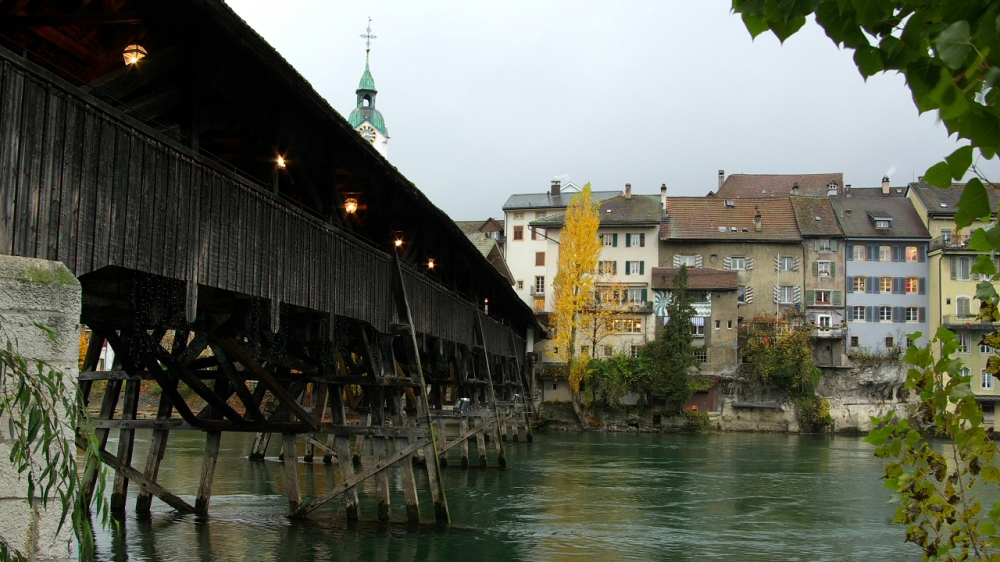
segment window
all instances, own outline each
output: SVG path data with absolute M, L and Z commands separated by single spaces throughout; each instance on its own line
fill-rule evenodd
M 598 274 L 605 275 L 616 275 L 616 261 L 598 261 Z
M 732 330 L 733 328 L 733 321 L 731 320 L 730 319 L 727 323 L 727 329 Z
M 905 340 L 905 344 L 906 348 L 912 347 L 914 344 L 913 340 L 912 340 L 908 337 L 906 337 Z
M 603 246 L 614 246 L 615 240 L 615 234 L 603 234 L 602 236 Z
M 909 306 L 905 308 L 905 322 L 919 322 L 919 311 L 918 307 Z
M 700 256 L 694 255 L 683 255 L 679 257 L 679 264 L 683 266 L 687 266 L 688 268 L 697 267 L 697 258 Z
M 524 281 L 522 280 L 518 280 L 517 283 L 517 289 L 519 290 L 523 290 L 524 286 Z
M 744 257 L 732 257 L 731 260 L 731 269 L 736 270 L 746 270 L 746 261 Z
M 987 372 L 984 368 L 981 375 L 981 388 L 984 390 L 994 390 L 994 379 L 992 374 Z
M 779 302 L 782 304 L 791 304 L 794 299 L 794 286 L 780 286 L 779 289 Z
M 957 297 L 956 302 L 957 314 L 959 318 L 966 318 L 971 316 L 971 299 L 968 297 Z
M 609 331 L 617 333 L 642 333 L 642 323 L 640 319 L 628 318 L 618 318 L 616 319 L 607 319 L 607 327 Z
M 879 247 L 879 260 L 884 262 L 888 261 L 892 261 L 892 246 L 884 245 Z
M 862 293 L 866 292 L 866 287 L 867 277 L 853 277 L 853 291 L 855 292 Z
M 540 212 L 536 212 L 536 219 L 541 219 L 546 217 L 547 216 L 547 212 L 542 211 Z
M 514 219 L 524 219 L 524 213 L 522 212 L 518 212 L 514 213 Z
M 832 304 L 831 295 L 831 291 L 823 290 L 819 290 L 815 292 L 815 303 L 818 305 L 828 305 Z
M 531 240 L 536 240 L 540 239 L 544 240 L 546 237 L 546 229 L 542 228 L 530 227 L 529 228 L 531 235 Z
M 860 343 L 859 342 L 859 337 L 857 336 L 851 336 L 850 339 L 850 347 L 859 347 Z
M 969 353 L 971 336 L 971 332 L 965 331 L 957 332 L 959 346 L 958 353 Z
M 959 369 L 959 375 L 965 377 L 969 377 L 970 375 L 970 370 L 967 368 L 961 368 L 963 369 Z
M 704 337 L 705 331 L 705 317 L 694 317 L 691 319 L 692 325 L 692 334 L 696 337 Z
M 832 276 L 832 262 L 828 261 L 821 261 L 817 263 L 817 274 L 820 276 Z
M 636 346 L 634 345 L 630 347 L 630 356 L 633 357 L 638 357 L 639 353 L 640 346 Z
M 880 277 L 880 293 L 892 293 L 892 289 L 893 289 L 892 285 L 893 277 Z
M 544 266 L 545 264 L 545 252 L 536 252 L 535 257 L 535 265 L 538 266 Z
M 545 305 L 545 301 L 544 298 L 536 298 L 534 302 L 534 307 L 536 311 L 540 311 L 544 310 Z
M 884 341 L 886 350 L 891 348 L 894 347 L 895 343 L 894 338 L 893 336 L 886 336 Z
M 958 280 L 968 280 L 970 277 L 972 261 L 970 257 L 951 257 L 951 278 Z
M 830 330 L 832 326 L 832 315 L 817 315 L 817 325 L 820 330 Z
M 864 321 L 866 316 L 865 313 L 865 306 L 852 306 L 852 314 L 851 319 L 857 321 Z
M 627 301 L 636 304 L 645 304 L 645 298 L 643 297 L 644 289 L 638 288 L 628 288 L 627 291 Z
M 523 240 L 523 226 L 514 226 L 513 236 L 513 240 Z
M 852 245 L 852 254 L 853 260 L 858 261 L 866 261 L 866 246 L 858 244 Z
M 626 261 L 626 275 L 640 275 L 644 274 L 644 262 L 640 261 Z
M 720 330 L 721 328 L 721 321 L 719 320 L 715 320 L 715 330 Z
M 738 303 L 746 303 L 746 287 L 741 285 L 737 289 L 737 297 Z
M 991 346 L 980 343 L 980 353 L 987 354 L 993 354 L 995 351 Z
M 627 233 L 626 236 L 626 247 L 632 246 L 643 247 L 645 246 L 645 233 Z
M 603 353 L 604 357 L 611 357 L 613 354 L 613 350 L 612 346 L 608 345 L 604 346 L 603 347 Z
M 875 219 L 875 229 L 886 229 L 890 228 L 891 221 L 887 219 Z
M 919 293 L 919 278 L 915 277 L 907 277 L 905 280 L 905 292 L 908 294 L 915 294 Z
M 919 251 L 917 246 L 905 246 L 905 262 L 915 262 L 919 261 Z
M 704 348 L 697 348 L 693 350 L 694 359 L 696 363 L 700 363 L 703 364 L 707 363 L 707 350 Z
M 832 246 L 831 239 L 818 239 L 817 242 L 817 248 L 816 246 L 817 251 L 824 251 L 826 252 L 831 251 Z
M 952 233 L 949 231 L 945 231 L 940 233 L 943 241 L 947 244 L 951 242 L 952 237 Z
M 879 306 L 879 321 L 892 321 L 892 306 Z
M 536 294 L 543 294 L 545 290 L 545 276 L 536 276 L 535 279 L 534 286 Z
M 779 259 L 779 271 L 792 271 L 794 266 L 794 260 L 792 257 L 782 256 Z

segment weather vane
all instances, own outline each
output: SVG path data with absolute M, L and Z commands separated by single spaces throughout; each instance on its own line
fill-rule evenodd
M 366 52 L 370 51 L 371 40 L 378 38 L 371 33 L 371 26 L 370 26 L 372 19 L 370 16 L 368 19 L 368 26 L 365 34 L 361 34 L 360 37 L 366 41 Z

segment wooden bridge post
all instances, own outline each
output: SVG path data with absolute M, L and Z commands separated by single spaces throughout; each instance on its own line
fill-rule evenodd
M 419 503 L 413 470 L 413 463 L 405 458 L 398 463 L 400 469 L 408 522 L 413 523 L 420 523 Z M 394 427 L 406 427 L 406 422 L 404 416 L 402 396 L 398 389 L 393 389 L 391 398 L 392 408 L 392 419 Z M 393 452 L 403 449 L 399 444 L 402 440 L 398 437 L 393 439 Z
M 141 380 L 136 373 L 132 373 L 136 378 L 125 382 L 125 401 L 122 416 L 122 420 L 134 420 L 136 417 Z M 117 513 L 124 513 L 126 505 L 127 493 L 129 480 L 124 474 L 116 471 L 110 506 L 111 511 Z M 125 466 L 131 466 L 134 442 L 134 429 L 120 429 L 117 456 L 119 462 Z
M 222 434 L 220 431 L 208 431 L 206 437 L 201 474 L 196 499 L 195 507 L 196 513 L 203 516 L 207 515 L 210 502 L 215 469 L 216 469 Z M 228 380 L 219 378 L 215 382 L 213 390 L 217 396 L 228 396 L 229 384 Z M 222 415 L 216 407 L 206 406 L 209 410 L 208 418 L 214 420 L 221 419 Z
M 469 468 L 469 453 L 468 438 L 464 438 L 460 446 L 461 454 L 461 468 Z M 464 414 L 459 422 L 460 430 L 459 428 L 460 434 L 464 435 L 468 433 L 469 427 L 468 419 Z
M 293 433 L 282 433 L 283 440 L 284 460 L 283 464 L 286 486 L 286 492 L 289 504 L 289 513 L 294 513 L 299 509 L 301 502 L 298 473 L 297 436 Z
M 144 472 L 144 477 L 151 482 L 156 482 L 160 465 L 165 453 L 170 430 L 156 429 L 153 432 L 153 438 L 147 456 Z M 148 513 L 151 508 L 153 494 L 145 488 L 140 488 L 136 502 L 136 513 Z M 169 419 L 173 408 L 172 404 L 167 396 L 161 393 L 157 414 L 157 420 L 164 420 Z
M 337 453 L 339 470 L 340 470 L 342 482 L 348 482 L 354 479 L 354 467 L 351 454 L 350 440 L 347 435 L 337 434 L 335 438 L 335 446 Z M 347 421 L 342 387 L 331 385 L 329 393 L 332 420 L 335 425 L 346 425 Z M 352 487 L 345 491 L 345 510 L 348 521 L 357 521 L 359 517 L 358 497 L 356 488 Z M 340 351 L 336 351 L 337 364 L 341 374 L 346 376 L 347 372 L 346 365 Z
M 475 313 L 475 326 L 476 334 L 481 344 L 484 358 L 485 376 L 489 382 L 488 386 L 496 423 L 496 427 L 491 431 L 496 438 L 496 450 L 498 458 L 498 466 L 505 469 L 507 465 L 501 434 L 502 423 L 497 404 L 497 399 L 496 392 L 494 387 L 487 344 L 484 331 L 482 325 L 482 318 L 478 310 Z

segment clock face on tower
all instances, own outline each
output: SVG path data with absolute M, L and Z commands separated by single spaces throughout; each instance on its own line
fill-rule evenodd
M 375 129 L 367 125 L 363 125 L 359 130 L 360 133 L 364 139 L 373 144 L 376 138 L 376 133 Z

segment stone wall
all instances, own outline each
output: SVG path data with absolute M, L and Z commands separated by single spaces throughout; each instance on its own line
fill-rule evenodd
M 68 377 L 67 386 L 74 389 L 78 370 L 81 291 L 79 282 L 62 263 L 34 259 L 0 256 L 0 314 L 4 333 L 0 345 L 5 345 L 8 338 L 16 342 L 18 352 L 26 358 L 42 360 Z M 57 496 L 46 511 L 37 502 L 33 505 L 27 500 L 27 482 L 8 461 L 11 445 L 7 419 L 3 418 L 0 422 L 0 534 L 12 546 L 36 560 L 70 560 L 73 544 L 72 524 L 68 521 L 60 532 L 56 534 L 61 508 Z M 56 332 L 55 341 L 35 325 L 36 321 L 52 329 Z M 72 428 L 68 426 L 67 438 L 72 438 Z M 66 411 L 55 414 L 66 416 Z

